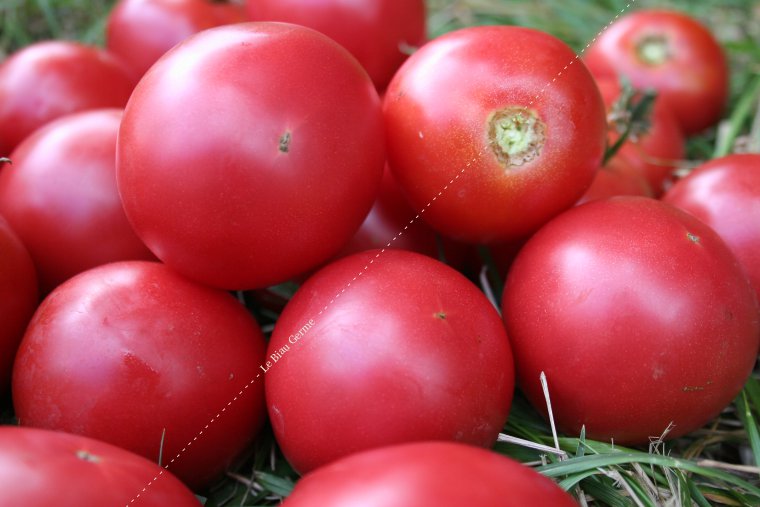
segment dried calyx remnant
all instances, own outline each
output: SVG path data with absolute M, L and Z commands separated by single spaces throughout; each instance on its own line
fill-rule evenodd
M 520 166 L 533 160 L 539 156 L 545 140 L 545 125 L 534 110 L 519 106 L 510 106 L 505 108 L 492 112 L 488 119 L 488 132 L 489 144 L 500 163 L 506 168 L 514 166 Z

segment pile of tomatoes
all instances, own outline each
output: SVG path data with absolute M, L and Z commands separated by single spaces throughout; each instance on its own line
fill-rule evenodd
M 119 0 L 108 20 L 105 50 L 67 41 L 36 42 L 0 64 L 0 338 L 0 391 L 11 394 L 17 425 L 0 426 L 0 489 L 13 505 L 69 502 L 64 505 L 197 505 L 197 497 L 246 458 L 267 420 L 289 465 L 304 476 L 284 506 L 572 506 L 573 498 L 540 474 L 490 450 L 507 421 L 515 386 L 548 418 L 545 376 L 554 420 L 564 433 L 637 446 L 658 435 L 679 436 L 700 428 L 733 401 L 752 372 L 760 344 L 760 154 L 738 154 L 710 161 L 681 179 L 675 176 L 688 136 L 710 129 L 722 116 L 729 88 L 724 52 L 706 27 L 678 11 L 626 12 L 580 56 L 551 34 L 515 26 L 472 26 L 426 41 L 423 0 L 248 0 L 246 4 L 221 4 L 198 0 Z M 300 287 L 287 302 L 273 304 L 271 286 L 295 281 Z M 257 320 L 274 307 L 279 315 L 268 339 Z M 504 281 L 503 292 L 482 280 L 486 271 Z M 495 263 L 483 266 L 476 249 L 492 251 Z

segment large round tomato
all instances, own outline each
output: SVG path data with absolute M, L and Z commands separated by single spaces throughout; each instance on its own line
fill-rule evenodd
M 7 156 L 23 139 L 45 123 L 63 115 L 88 109 L 125 106 L 135 84 L 127 68 L 109 53 L 97 48 L 70 41 L 47 41 L 31 45 L 14 54 L 0 66 L 0 156 Z
M 46 125 L 24 140 L 12 154 L 13 165 L 7 165 L 0 172 L 0 210 L 26 245 L 36 265 L 42 290 L 44 294 L 75 274 L 95 266 L 118 260 L 153 259 L 152 254 L 135 234 L 127 220 L 116 188 L 115 167 L 116 138 L 122 115 L 122 110 L 104 109 L 68 115 Z
M 591 76 L 568 46 L 548 34 L 520 27 L 492 26 L 461 29 L 435 39 L 411 56 L 394 77 L 385 96 L 384 107 L 390 166 L 412 204 L 436 230 L 457 239 L 475 242 L 505 241 L 528 235 L 559 212 L 573 205 L 589 186 L 603 157 L 606 131 L 604 104 Z
M 621 197 L 587 203 L 562 214 L 537 232 L 524 246 L 511 269 L 504 292 L 503 313 L 514 351 L 519 383 L 533 404 L 544 411 L 545 403 L 538 376 L 546 372 L 554 416 L 560 428 L 574 436 L 585 426 L 588 437 L 620 443 L 645 443 L 673 424 L 669 437 L 679 436 L 698 428 L 720 412 L 740 392 L 756 361 L 760 336 L 757 301 L 742 267 L 719 236 L 708 226 L 687 213 L 653 199 L 638 197 Z
M 364 252 L 339 260 L 315 274 L 299 289 L 278 320 L 268 348 L 266 387 L 268 409 L 277 440 L 290 463 L 302 473 L 353 452 L 403 442 L 425 440 L 455 440 L 482 446 L 492 446 L 508 415 L 514 384 L 513 364 L 508 340 L 496 310 L 475 286 L 455 270 L 426 256 L 400 250 Z
M 351 52 L 367 71 L 378 89 L 384 90 L 394 73 L 407 57 L 410 50 L 423 44 L 426 36 L 426 12 L 424 0 L 246 0 L 250 19 L 260 21 L 278 21 L 294 23 L 315 29 L 330 37 Z
M 661 10 L 643 10 L 630 13 L 620 18 L 601 34 L 585 53 L 584 60 L 595 76 L 616 78 L 620 75 L 625 76 L 637 88 L 654 88 L 658 93 L 659 99 L 670 106 L 685 134 L 694 134 L 714 124 L 719 120 L 728 96 L 728 67 L 725 55 L 720 45 L 708 29 L 693 18 L 680 12 Z
M 747 271 L 756 293 L 760 295 L 760 154 L 742 154 L 729 156 L 707 162 L 681 180 L 663 197 L 664 201 L 683 209 L 694 215 L 712 227 L 729 246 Z
M 106 47 L 114 54 L 118 56 L 129 66 L 136 76 L 142 76 L 158 58 L 178 43 L 199 31 L 224 24 L 246 21 L 241 5 L 212 3 L 208 0 L 120 0 L 114 7 L 108 18 L 106 30 Z
M 41 304 L 30 324 L 19 349 L 13 372 L 13 398 L 17 415 L 22 425 L 66 431 L 103 440 L 145 456 L 156 463 L 161 454 L 165 466 L 194 489 L 203 488 L 224 471 L 251 443 L 265 416 L 262 381 L 252 383 L 265 353 L 265 343 L 256 322 L 230 294 L 188 281 L 159 263 L 134 261 L 104 265 L 76 276 L 55 289 Z
M 4 396 L 9 386 L 13 360 L 25 329 L 37 305 L 38 300 L 37 287 L 37 279 L 33 262 L 27 250 L 5 220 L 0 215 L 0 401 Z
M 420 442 L 377 449 L 350 456 L 312 472 L 299 481 L 291 495 L 284 502 L 283 507 L 337 507 L 352 506 L 373 507 L 461 507 L 466 505 L 481 507 L 575 507 L 576 502 L 549 479 L 517 462 L 493 452 L 459 444 L 443 442 Z
M 249 23 L 214 28 L 192 36 L 161 59 L 140 81 L 126 110 L 119 135 L 117 154 L 117 180 L 125 209 L 139 236 L 161 260 L 190 278 L 228 289 L 254 288 L 282 282 L 329 259 L 349 240 L 368 212 L 376 194 L 385 159 L 379 96 L 363 69 L 348 52 L 322 34 L 308 28 L 278 23 Z
M 143 507 L 200 507 L 194 494 L 170 473 L 144 458 L 117 447 L 85 437 L 37 429 L 2 426 L 0 430 L 0 489 L 4 505 L 23 506 L 95 507 L 133 505 Z

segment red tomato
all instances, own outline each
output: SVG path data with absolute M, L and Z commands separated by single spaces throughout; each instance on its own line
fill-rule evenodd
M 597 173 L 590 187 L 577 203 L 579 204 L 598 199 L 622 195 L 635 195 L 647 197 L 652 197 L 653 193 L 650 185 L 641 171 L 633 167 L 626 159 L 616 155 L 603 167 Z
M 212 3 L 208 0 L 120 0 L 114 7 L 107 20 L 106 35 L 106 45 L 109 51 L 118 56 L 127 64 L 136 76 L 141 76 L 166 52 L 178 43 L 199 31 L 225 24 L 246 21 L 242 5 Z
M 175 477 L 152 462 L 122 449 L 96 440 L 64 433 L 8 426 L 1 426 L 0 431 L 0 487 L 5 505 L 22 506 L 55 505 L 59 507 L 92 507 L 130 505 L 134 498 L 134 506 L 147 507 L 199 507 L 200 503 L 193 494 Z
M 0 399 L 3 398 L 10 385 L 11 369 L 16 351 L 25 329 L 37 305 L 38 300 L 37 287 L 37 279 L 33 262 L 27 250 L 5 220 L 0 215 Z
M 371 251 L 344 258 L 319 271 L 300 288 L 278 319 L 268 350 L 269 359 L 262 369 L 270 370 L 265 378 L 268 409 L 277 440 L 290 464 L 303 473 L 353 452 L 398 443 L 423 440 L 454 440 L 486 447 L 493 444 L 507 417 L 514 385 L 513 363 L 508 340 L 496 310 L 472 283 L 448 266 L 425 256 L 400 250 L 389 250 L 378 256 L 379 251 Z
M 616 158 L 624 159 L 645 176 L 651 191 L 643 195 L 651 196 L 652 190 L 657 197 L 673 182 L 672 174 L 677 162 L 685 158 L 685 137 L 676 118 L 668 105 L 660 99 L 655 99 L 649 120 L 650 124 L 648 131 L 644 134 L 630 138 L 619 150 Z M 597 83 L 608 110 L 612 110 L 621 93 L 621 87 L 617 79 L 598 79 Z M 609 134 L 609 143 L 612 144 L 619 139 L 619 132 L 615 129 L 613 121 Z
M 606 125 L 604 106 L 593 79 L 568 46 L 548 34 L 520 27 L 492 26 L 461 29 L 433 40 L 411 56 L 394 77 L 385 96 L 384 107 L 390 166 L 415 209 L 423 209 L 435 198 L 436 202 L 426 210 L 423 218 L 437 230 L 456 239 L 481 243 L 513 240 L 528 235 L 559 212 L 573 205 L 589 186 L 604 154 Z
M 687 211 L 703 221 L 714 229 L 728 245 L 747 271 L 756 293 L 760 293 L 760 154 L 744 154 L 729 156 L 707 162 L 681 180 L 663 197 L 664 201 Z
M 127 221 L 116 186 L 115 171 L 116 138 L 122 115 L 122 110 L 107 109 L 89 111 L 66 116 L 48 124 L 24 140 L 12 154 L 13 165 L 0 169 L 0 209 L 29 250 L 37 268 L 42 292 L 46 293 L 68 278 L 87 269 L 113 261 L 136 259 L 153 259 L 152 254 L 137 237 Z
M 292 494 L 284 502 L 283 507 L 338 507 L 351 506 L 374 507 L 461 507 L 466 505 L 481 507 L 577 507 L 576 501 L 548 478 L 517 462 L 493 452 L 458 444 L 442 442 L 423 442 L 383 448 L 353 455 L 321 468 L 307 475 L 298 482 Z
M 51 41 L 33 44 L 14 54 L 0 66 L 0 156 L 8 155 L 22 140 L 42 125 L 65 114 L 90 109 L 125 106 L 135 84 L 126 67 L 110 54 L 98 48 L 67 41 Z
M 327 37 L 307 28 L 277 23 L 252 23 L 218 27 L 195 35 L 163 57 L 141 80 L 126 110 L 119 135 L 117 154 L 117 179 L 125 210 L 137 233 L 161 260 L 185 275 L 208 284 L 229 289 L 256 288 L 278 283 L 315 267 L 335 255 L 359 227 L 375 198 L 385 159 L 380 101 L 370 79 L 351 55 Z
M 265 343 L 256 322 L 238 302 L 227 293 L 188 281 L 159 263 L 134 261 L 104 265 L 76 276 L 55 289 L 41 304 L 30 324 L 19 349 L 13 372 L 13 398 L 17 416 L 23 425 L 65 431 L 100 439 L 138 453 L 157 463 L 163 441 L 163 464 L 193 489 L 202 489 L 218 476 L 250 445 L 265 416 L 262 381 L 251 383 L 264 356 Z M 202 438 L 194 439 L 202 430 Z
M 379 91 L 384 89 L 398 68 L 408 56 L 408 51 L 423 44 L 426 37 L 426 12 L 424 0 L 246 0 L 248 14 L 252 20 L 289 22 L 313 28 L 325 34 L 340 44 L 353 54 L 368 72 Z
M 668 437 L 677 437 L 700 427 L 726 407 L 742 388 L 756 361 L 760 339 L 759 308 L 747 277 L 728 247 L 711 228 L 687 213 L 655 200 L 638 197 L 620 197 L 588 203 L 562 214 L 535 234 L 525 245 L 511 269 L 504 292 L 503 315 L 514 348 L 519 384 L 536 408 L 546 411 L 538 376 L 543 370 L 547 375 L 554 416 L 561 430 L 575 436 L 585 424 L 588 437 L 624 444 L 646 443 L 650 437 L 661 435 L 671 422 L 675 427 Z
M 643 10 L 630 13 L 620 18 L 598 37 L 585 53 L 584 60 L 594 76 L 615 78 L 620 74 L 629 79 L 635 88 L 655 88 L 662 101 L 669 104 L 685 134 L 695 134 L 714 124 L 719 120 L 728 97 L 728 65 L 722 48 L 708 29 L 696 20 L 683 13 L 663 10 Z

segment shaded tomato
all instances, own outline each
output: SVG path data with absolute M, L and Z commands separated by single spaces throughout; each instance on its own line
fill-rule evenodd
M 318 469 L 302 478 L 282 507 L 337 507 L 350 506 L 375 507 L 459 507 L 466 505 L 481 507 L 572 507 L 577 505 L 572 497 L 550 480 L 524 465 L 493 452 L 459 444 L 442 442 L 423 442 L 388 447 L 355 454 Z
M 562 214 L 537 232 L 523 247 L 508 275 L 503 301 L 503 315 L 514 351 L 519 384 L 535 407 L 545 412 L 545 403 L 539 381 L 540 372 L 546 372 L 556 424 L 566 433 L 577 436 L 584 425 L 590 438 L 624 444 L 644 443 L 662 434 L 671 423 L 675 426 L 667 438 L 677 437 L 700 427 L 726 407 L 742 388 L 754 366 L 760 338 L 757 301 L 744 271 L 723 241 L 711 228 L 687 213 L 656 200 L 638 197 L 620 197 L 587 203 Z
M 214 28 L 192 36 L 161 59 L 140 81 L 126 110 L 119 134 L 117 153 L 117 179 L 125 210 L 138 235 L 161 260 L 188 277 L 226 289 L 248 289 L 279 283 L 318 266 L 336 254 L 358 228 L 375 198 L 385 159 L 380 102 L 375 88 L 356 60 L 336 43 L 312 29 L 280 23 L 249 23 Z
M 107 441 L 158 462 L 159 454 L 168 469 L 196 491 L 220 476 L 252 442 L 265 417 L 263 383 L 254 381 L 266 347 L 256 322 L 230 294 L 188 281 L 159 263 L 133 261 L 104 265 L 76 276 L 56 288 L 40 305 L 25 334 L 14 365 L 13 396 L 15 411 L 22 425 L 70 432 Z
M 760 295 L 760 154 L 738 154 L 712 160 L 702 165 L 674 185 L 663 198 L 664 201 L 687 211 L 713 228 L 729 246 L 747 271 L 756 293 Z
M 606 129 L 604 105 L 592 77 L 567 45 L 550 35 L 527 28 L 505 26 L 467 28 L 449 33 L 429 42 L 409 58 L 394 77 L 384 97 L 384 111 L 390 166 L 414 209 L 425 209 L 424 218 L 437 231 L 459 240 L 483 243 L 507 241 L 527 236 L 559 212 L 573 205 L 589 186 L 603 157 Z
M 234 4 L 215 3 L 208 0 L 120 0 L 114 7 L 108 17 L 106 29 L 106 48 L 125 62 L 136 76 L 141 76 L 166 52 L 181 41 L 202 30 L 226 24 L 241 22 L 247 20 L 242 6 Z
M 576 204 L 581 204 L 589 201 L 622 195 L 629 195 L 649 197 L 653 197 L 652 189 L 642 172 L 631 165 L 626 159 L 616 155 L 604 166 L 598 171 L 591 185 Z
M 723 49 L 709 30 L 695 19 L 683 13 L 673 11 L 652 9 L 632 12 L 621 17 L 602 33 L 584 54 L 584 61 L 595 76 L 615 78 L 625 75 L 636 89 L 651 88 L 657 90 L 659 98 L 670 106 L 685 134 L 695 134 L 714 124 L 719 120 L 728 97 L 729 70 Z
M 0 489 L 3 493 L 3 500 L 7 505 L 30 506 L 55 505 L 61 507 L 93 507 L 126 505 L 131 504 L 147 507 L 160 507 L 169 505 L 179 507 L 200 507 L 199 503 L 194 494 L 170 473 L 144 458 L 112 445 L 85 437 L 58 432 L 8 426 L 0 426 Z
M 363 252 L 334 262 L 311 277 L 297 292 L 278 319 L 268 349 L 265 383 L 268 409 L 276 438 L 289 462 L 302 474 L 352 452 L 404 442 L 424 440 L 452 440 L 487 447 L 492 445 L 506 420 L 515 383 L 509 342 L 496 310 L 472 283 L 448 266 L 423 255 L 397 250 Z
M 127 68 L 111 54 L 99 48 L 69 41 L 48 41 L 33 44 L 15 53 L 0 66 L 0 156 L 7 156 L 21 141 L 35 130 L 51 120 L 70 113 L 90 109 L 125 106 L 135 84 Z
M 26 245 L 36 265 L 42 292 L 46 293 L 68 278 L 87 269 L 113 261 L 155 258 L 137 237 L 126 218 L 116 186 L 115 169 L 116 138 L 123 110 L 101 109 L 64 116 L 46 125 L 24 140 L 12 154 L 13 165 L 6 165 L 0 172 L 0 210 Z
M 257 21 L 277 21 L 293 23 L 316 29 L 339 43 L 355 56 L 369 74 L 379 91 L 385 88 L 395 72 L 407 57 L 409 51 L 423 44 L 426 37 L 426 12 L 424 0 L 247 0 L 246 4 L 250 18 Z

